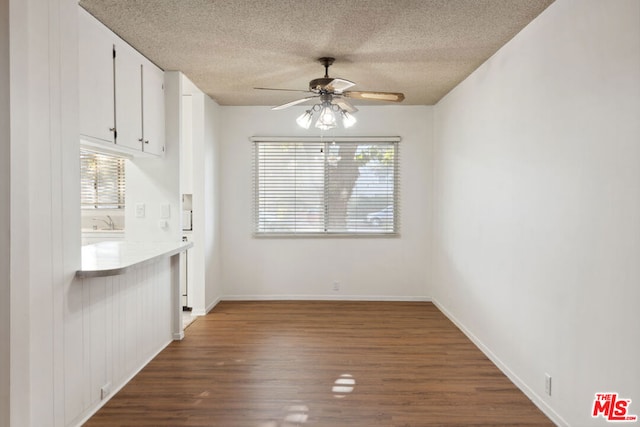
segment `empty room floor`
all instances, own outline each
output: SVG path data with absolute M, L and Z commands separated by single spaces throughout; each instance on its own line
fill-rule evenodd
M 184 340 L 170 344 L 95 415 L 86 426 L 236 426 L 267 427 L 320 426 L 553 426 L 552 422 L 431 303 L 401 302 L 272 301 L 268 302 L 221 302 L 210 314 L 201 317 L 186 330 Z

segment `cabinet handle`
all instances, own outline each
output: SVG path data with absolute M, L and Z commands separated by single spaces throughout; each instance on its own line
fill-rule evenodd
M 145 144 L 149 144 L 149 140 L 145 140 L 147 141 L 144 141 Z
M 115 132 L 115 127 L 110 127 L 109 130 L 111 132 Z
M 138 141 L 141 142 L 143 141 L 143 138 L 139 138 Z

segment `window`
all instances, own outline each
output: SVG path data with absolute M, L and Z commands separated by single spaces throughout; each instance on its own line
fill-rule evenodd
M 125 204 L 125 170 L 124 159 L 87 150 L 81 149 L 80 153 L 81 167 L 81 207 L 84 209 L 123 209 Z
M 315 234 L 372 235 L 394 235 L 398 233 L 399 222 L 398 195 L 398 144 L 399 138 L 343 138 L 324 140 L 316 139 L 253 138 L 254 210 L 254 231 L 256 235 L 311 235 Z

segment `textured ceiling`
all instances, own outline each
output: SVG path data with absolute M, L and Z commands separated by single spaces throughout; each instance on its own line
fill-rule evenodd
M 315 59 L 332 55 L 337 60 L 328 72 L 331 77 L 341 77 L 358 83 L 352 90 L 405 92 L 404 104 L 433 105 L 544 10 L 554 0 L 330 0 L 320 1 L 298 0 L 81 0 L 79 4 L 164 70 L 180 70 L 201 89 L 222 105 L 275 105 L 299 98 L 297 93 L 258 91 L 254 87 L 288 88 L 306 90 L 310 79 L 324 76 L 324 69 Z

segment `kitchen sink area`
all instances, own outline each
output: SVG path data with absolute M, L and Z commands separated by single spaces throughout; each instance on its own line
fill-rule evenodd
M 114 209 L 98 213 L 93 210 L 82 210 L 81 233 L 81 246 L 107 241 L 115 241 L 124 240 L 124 213 L 122 209 L 118 210 Z

